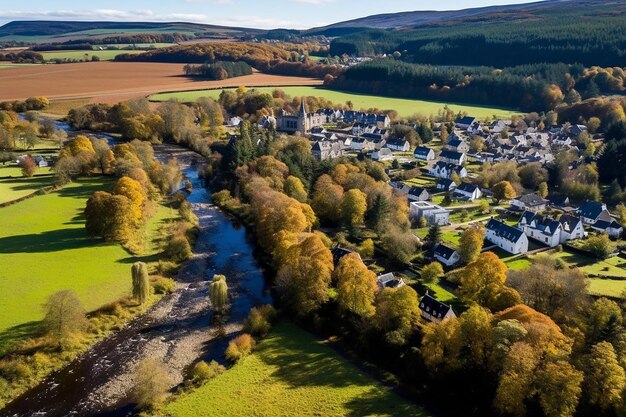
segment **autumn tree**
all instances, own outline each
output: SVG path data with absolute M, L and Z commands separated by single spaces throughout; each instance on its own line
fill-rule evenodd
M 591 351 L 585 361 L 585 392 L 590 403 L 597 406 L 604 411 L 611 409 L 617 410 L 623 406 L 623 397 L 626 386 L 626 375 L 624 370 L 620 365 L 613 346 L 607 342 L 600 342 L 592 347 Z
M 153 407 L 162 402 L 166 398 L 170 383 L 168 373 L 163 362 L 155 358 L 148 358 L 140 361 L 135 370 L 134 382 L 131 393 L 132 398 L 140 408 L 148 409 Z
M 367 204 L 366 195 L 358 189 L 351 189 L 344 194 L 340 204 L 340 211 L 344 222 L 348 227 L 353 228 L 362 225 L 364 221 L 365 212 L 367 211 Z
M 116 183 L 113 189 L 113 194 L 126 197 L 130 203 L 130 213 L 133 223 L 137 226 L 141 223 L 143 216 L 143 212 L 144 204 L 146 199 L 145 190 L 139 182 L 128 177 L 121 177 Z
M 540 406 L 547 417 L 566 417 L 575 415 L 582 391 L 583 373 L 564 360 L 553 362 L 549 362 L 539 370 L 536 376 L 536 385 L 538 393 Z
M 317 234 L 301 234 L 295 243 L 285 249 L 285 254 L 282 258 L 284 261 L 278 271 L 276 283 L 284 303 L 299 315 L 305 315 L 315 310 L 328 300 L 328 291 L 334 267 L 332 254 Z
M 583 242 L 582 249 L 590 253 L 594 256 L 600 259 L 605 259 L 609 257 L 615 250 L 615 246 L 610 240 L 607 234 L 600 234 L 591 236 Z
M 402 345 L 417 323 L 420 313 L 417 293 L 407 285 L 399 288 L 393 289 L 388 288 L 381 291 L 376 298 L 376 312 L 373 319 L 374 326 L 383 332 L 387 341 L 392 344 Z
M 27 178 L 28 178 L 32 177 L 35 172 L 37 168 L 37 166 L 34 160 L 31 156 L 26 156 L 19 160 L 19 165 L 21 169 L 22 175 Z
M 549 195 L 549 190 L 547 182 L 543 181 L 545 182 L 541 182 L 538 186 L 538 192 L 537 192 L 540 197 L 545 198 Z
M 376 274 L 367 268 L 356 253 L 351 253 L 341 258 L 339 263 L 333 274 L 337 284 L 337 300 L 340 307 L 360 316 L 370 316 L 374 314 L 375 310 L 374 305 L 375 293 L 377 288 L 376 279 Z
M 486 252 L 479 255 L 476 260 L 468 265 L 461 273 L 460 286 L 460 296 L 463 301 L 467 303 L 475 302 L 482 306 L 495 310 L 500 310 L 519 303 L 519 294 L 514 290 L 505 286 L 507 269 L 506 265 L 492 252 Z
M 432 283 L 442 276 L 443 276 L 444 272 L 442 265 L 438 262 L 435 261 L 430 263 L 422 268 L 421 273 L 421 278 L 424 282 L 428 283 Z
M 150 287 L 149 276 L 146 264 L 143 262 L 137 262 L 132 265 L 131 269 L 132 281 L 132 294 L 133 298 L 139 302 L 140 305 L 146 302 L 150 294 Z
M 112 172 L 115 162 L 115 157 L 113 152 L 108 144 L 107 139 L 91 138 L 91 141 L 95 156 L 95 160 L 102 174 L 108 174 Z
M 497 205 L 503 200 L 508 200 L 516 197 L 516 193 L 510 182 L 506 181 L 501 181 L 494 185 L 492 189 L 494 199 Z
M 484 229 L 479 225 L 472 225 L 463 232 L 460 238 L 458 252 L 463 263 L 468 264 L 474 262 L 478 257 L 482 251 L 484 240 Z
M 88 232 L 92 235 L 101 237 L 107 241 L 113 241 L 122 242 L 128 240 L 131 236 L 132 231 L 134 227 L 132 210 L 130 201 L 127 197 L 120 195 L 113 195 L 98 190 L 87 202 L 85 210 L 86 221 L 85 226 Z
M 289 176 L 285 181 L 284 189 L 286 194 L 290 197 L 302 203 L 307 202 L 307 193 L 301 180 L 294 176 Z
M 44 306 L 45 314 L 42 324 L 44 330 L 49 337 L 61 346 L 63 346 L 64 341 L 73 334 L 82 332 L 88 323 L 80 300 L 74 292 L 70 290 L 62 290 L 51 295 L 47 300 Z
M 227 310 L 228 306 L 228 287 L 225 276 L 215 274 L 209 286 L 209 294 L 212 306 L 216 314 L 222 314 Z
M 334 223 L 337 222 L 344 191 L 342 187 L 334 182 L 332 178 L 328 175 L 325 174 L 320 176 L 315 185 L 311 204 L 316 214 L 323 220 L 330 223 Z

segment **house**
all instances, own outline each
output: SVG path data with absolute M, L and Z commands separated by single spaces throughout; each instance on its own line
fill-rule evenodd
M 359 138 L 353 138 L 350 145 L 351 150 L 356 151 L 361 151 L 365 152 L 374 150 L 376 148 L 375 147 L 374 143 L 366 138 L 361 137 Z
M 383 148 L 378 150 L 377 150 L 372 153 L 371 158 L 374 160 L 380 161 L 384 161 L 393 159 L 393 155 L 392 151 L 388 148 Z
M 420 300 L 419 307 L 422 312 L 421 317 L 429 321 L 438 323 L 446 319 L 451 318 L 455 318 L 456 315 L 450 306 L 446 304 L 442 303 L 438 301 L 427 293 L 424 297 Z
M 39 156 L 39 155 L 33 158 L 36 165 L 40 168 L 44 168 L 49 166 L 49 162 L 43 156 Z
M 580 207 L 577 213 L 582 219 L 585 224 L 594 224 L 599 221 L 611 223 L 613 219 L 608 210 L 606 205 L 602 203 L 593 201 L 585 201 Z
M 396 182 L 390 182 L 389 185 L 395 190 L 402 194 L 406 195 L 410 192 L 411 187 L 402 182 L 398 181 Z
M 454 191 L 457 187 L 456 183 L 453 181 L 449 179 L 439 179 L 436 184 L 436 190 L 438 191 L 447 192 Z
M 579 217 L 572 216 L 567 214 L 563 214 L 559 219 L 562 227 L 561 238 L 561 244 L 569 240 L 574 240 L 583 238 L 585 235 L 585 231 L 583 225 L 583 223 Z
M 403 139 L 390 139 L 386 142 L 385 146 L 393 151 L 398 152 L 409 152 L 411 148 L 409 142 Z
M 455 120 L 455 126 L 459 129 L 466 130 L 476 122 L 478 121 L 475 117 L 467 116 L 466 116 Z
M 527 237 L 534 239 L 550 247 L 555 247 L 561 243 L 562 225 L 559 221 L 549 217 L 545 217 L 532 212 L 524 212 L 518 223 L 517 227 L 522 230 L 523 230 Z
M 356 252 L 352 251 L 351 250 L 342 248 L 338 245 L 331 250 L 331 253 L 333 257 L 333 262 L 335 266 L 335 267 L 339 264 L 340 260 L 345 256 L 352 253 L 356 253 L 359 258 L 360 259 L 361 259 L 360 255 Z
M 418 160 L 427 162 L 435 159 L 436 156 L 434 150 L 430 148 L 426 147 L 420 147 L 418 146 L 414 151 L 414 158 Z
M 548 201 L 548 205 L 554 207 L 558 208 L 562 208 L 562 209 L 570 207 L 570 202 L 569 197 L 565 196 L 554 195 L 550 195 L 547 197 Z
M 406 285 L 402 278 L 396 278 L 393 273 L 388 273 L 377 276 L 377 284 L 379 289 L 382 290 L 386 288 L 398 288 L 402 287 Z
M 441 152 L 440 156 L 440 160 L 444 162 L 453 164 L 458 165 L 463 165 L 466 160 L 466 154 L 458 152 L 445 150 Z
M 408 192 L 407 197 L 409 201 L 425 201 L 429 199 L 430 195 L 426 189 L 421 187 L 420 187 L 415 186 L 410 188 Z
M 454 191 L 453 196 L 458 199 L 465 201 L 474 201 L 478 199 L 483 195 L 479 187 L 469 183 L 461 183 Z
M 538 212 L 545 211 L 548 201 L 542 198 L 536 194 L 527 194 L 510 201 L 511 209 L 519 211 L 528 211 L 536 213 Z
M 424 201 L 410 202 L 410 217 L 415 219 L 424 218 L 428 225 L 432 225 L 437 224 L 441 226 L 449 224 L 450 211 L 432 203 Z
M 439 178 L 450 179 L 453 173 L 456 173 L 460 178 L 464 178 L 468 175 L 467 171 L 465 167 L 453 164 L 442 162 L 444 161 L 439 161 L 429 169 L 429 174 L 435 177 Z
M 313 146 L 311 150 L 312 154 L 316 159 L 320 161 L 324 161 L 330 159 L 334 159 L 343 156 L 344 151 L 342 145 L 339 141 L 316 141 Z
M 449 139 L 447 143 L 445 148 L 448 150 L 460 153 L 466 153 L 470 151 L 470 147 L 469 144 L 460 138 L 455 136 L 455 138 L 453 139 Z
M 605 233 L 609 235 L 609 237 L 617 239 L 621 237 L 624 231 L 622 226 L 614 220 L 611 221 L 599 220 L 597 222 L 591 225 L 592 229 L 602 233 Z
M 458 263 L 461 259 L 460 254 L 454 249 L 442 244 L 438 244 L 434 249 L 434 258 L 441 263 L 449 267 L 451 267 Z
M 239 127 L 240 125 L 243 121 L 240 117 L 236 116 L 231 118 L 230 118 L 227 124 L 228 126 L 235 127 Z M 275 122 L 274 125 L 275 127 Z
M 504 223 L 492 218 L 488 223 L 486 227 L 486 240 L 497 246 L 505 251 L 515 255 L 527 252 L 529 243 L 528 238 L 524 232 L 518 228 L 512 227 Z

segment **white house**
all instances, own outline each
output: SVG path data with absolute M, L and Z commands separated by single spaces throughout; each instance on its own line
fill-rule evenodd
M 378 150 L 377 150 L 372 153 L 371 158 L 374 160 L 380 161 L 384 161 L 393 159 L 393 154 L 390 148 L 382 148 Z
M 429 170 L 429 174 L 437 178 L 450 179 L 453 173 L 455 173 L 461 178 L 467 177 L 468 173 L 465 167 L 453 164 L 442 162 L 444 161 L 437 161 Z
M 562 229 L 562 225 L 560 222 L 549 217 L 545 217 L 535 213 L 529 212 L 524 212 L 518 223 L 517 227 L 523 231 L 527 237 L 534 239 L 550 247 L 555 247 L 561 243 Z
M 425 201 L 429 199 L 430 198 L 430 194 L 428 192 L 425 188 L 415 186 L 410 188 L 407 194 L 407 197 L 409 201 Z
M 353 138 L 350 145 L 351 150 L 356 151 L 365 151 L 363 152 L 371 151 L 375 149 L 375 146 L 373 142 L 365 138 L 360 137 L 362 138 Z
M 597 222 L 591 225 L 591 228 L 599 232 L 606 233 L 612 238 L 616 239 L 621 237 L 623 233 L 623 228 L 617 221 L 613 220 L 612 221 L 598 220 Z
M 463 182 L 454 190 L 453 195 L 457 199 L 465 201 L 474 201 L 482 197 L 482 193 L 480 188 L 472 184 Z
M 382 290 L 386 288 L 399 288 L 406 285 L 402 278 L 396 278 L 393 273 L 388 273 L 377 276 L 377 284 L 379 289 Z
M 453 164 L 458 165 L 463 165 L 466 160 L 466 154 L 464 153 L 453 151 L 445 150 L 440 153 L 440 160 L 444 162 Z
M 527 194 L 515 199 L 511 200 L 510 203 L 512 209 L 520 211 L 530 211 L 535 213 L 545 211 L 548 201 L 540 197 L 536 194 Z
M 395 152 L 409 152 L 411 148 L 409 142 L 405 140 L 401 139 L 388 139 L 385 146 Z
M 477 119 L 473 117 L 469 116 L 466 116 L 455 120 L 455 126 L 459 129 L 461 129 L 466 130 L 476 122 L 477 122 Z
M 424 218 L 426 219 L 428 225 L 432 225 L 437 224 L 441 226 L 449 224 L 450 211 L 432 203 L 424 201 L 410 202 L 410 216 L 415 219 Z
M 466 153 L 470 151 L 470 147 L 469 144 L 460 138 L 455 136 L 452 140 L 449 137 L 446 147 L 447 150 L 456 152 L 461 153 Z
M 515 255 L 528 252 L 529 241 L 526 235 L 523 231 L 492 218 L 488 223 L 486 227 L 486 239 L 493 244 L 505 251 Z
M 454 191 L 457 187 L 455 182 L 449 179 L 440 179 L 437 181 L 436 188 L 437 191 L 446 192 Z
M 560 243 L 563 243 L 569 240 L 574 240 L 583 238 L 586 234 L 584 228 L 583 223 L 580 218 L 576 217 L 567 214 L 563 214 L 558 220 L 562 227 L 561 238 Z
M 426 147 L 417 147 L 414 151 L 414 158 L 418 160 L 427 162 L 435 159 L 436 156 L 434 150 L 430 148 Z
M 586 224 L 594 224 L 599 221 L 610 222 L 614 221 L 610 213 L 607 208 L 606 204 L 594 201 L 587 201 L 581 205 L 577 213 L 581 216 L 583 222 Z
M 461 258 L 459 253 L 454 249 L 442 244 L 438 244 L 434 249 L 434 258 L 441 263 L 449 267 L 453 266 L 459 262 Z
M 446 304 L 442 303 L 438 301 L 427 293 L 424 297 L 420 300 L 419 307 L 422 312 L 421 317 L 429 321 L 438 323 L 446 319 L 451 318 L 455 318 L 456 315 L 450 306 Z

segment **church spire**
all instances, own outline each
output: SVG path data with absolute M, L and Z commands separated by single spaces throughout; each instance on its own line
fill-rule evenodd
M 305 100 L 304 96 L 301 101 L 300 115 L 306 117 L 307 113 Z

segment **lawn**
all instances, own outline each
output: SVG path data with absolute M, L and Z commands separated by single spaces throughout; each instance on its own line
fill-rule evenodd
M 589 278 L 589 293 L 593 295 L 623 298 L 622 294 L 626 289 L 626 280 L 616 280 L 597 278 Z
M 309 96 L 322 97 L 331 101 L 336 104 L 344 104 L 348 101 L 352 102 L 355 109 L 362 109 L 377 108 L 382 110 L 389 109 L 396 110 L 400 117 L 408 117 L 418 113 L 424 115 L 436 115 L 446 104 L 455 112 L 466 112 L 474 117 L 487 118 L 495 115 L 499 117 L 508 117 L 517 113 L 510 110 L 469 105 L 419 100 L 402 99 L 343 92 L 329 90 L 322 87 L 282 87 L 286 94 L 292 97 L 297 96 Z M 157 101 L 166 101 L 173 98 L 185 102 L 192 102 L 201 97 L 207 97 L 218 98 L 223 89 L 215 89 L 211 90 L 205 90 L 158 94 L 150 96 L 150 100 Z M 275 87 L 265 87 L 256 89 L 271 94 Z
M 73 289 L 80 298 L 86 310 L 93 310 L 128 293 L 130 288 L 130 265 L 139 258 L 130 255 L 118 244 L 105 244 L 100 240 L 89 237 L 85 231 L 83 212 L 87 200 L 96 190 L 108 190 L 112 185 L 112 179 L 93 178 L 75 181 L 57 192 L 36 197 L 0 210 L 0 295 L 0 352 L 5 343 L 20 334 L 29 322 L 40 320 L 43 314 L 41 306 L 49 295 L 60 290 Z M 156 214 L 150 221 L 146 229 L 148 246 L 144 259 L 149 262 L 156 253 L 157 245 L 154 241 L 162 224 L 170 215 L 170 209 L 160 206 Z
M 38 168 L 34 176 L 29 178 L 23 178 L 20 167 L 12 166 L 0 167 L 0 203 L 3 203 L 15 200 L 30 194 L 42 188 L 53 184 L 55 179 L 53 174 L 49 168 Z
M 91 51 L 83 50 L 67 51 L 48 51 L 40 52 L 46 61 L 49 61 L 55 59 L 68 59 L 85 60 L 83 59 L 91 60 L 92 56 L 98 56 L 102 60 L 113 60 L 118 55 L 126 53 L 133 54 L 137 54 L 145 52 L 144 50 L 111 50 Z
M 505 262 L 509 270 L 523 270 L 528 268 L 532 265 L 532 261 L 527 258 L 519 258 Z
M 182 396 L 164 407 L 162 415 L 179 417 L 194 416 L 262 416 L 266 417 L 281 416 L 431 416 L 425 410 L 399 396 L 350 363 L 321 341 L 290 323 L 282 323 L 273 330 L 269 337 L 261 342 L 254 353 L 241 363 L 187 395 Z
M 435 298 L 439 301 L 447 304 L 456 303 L 458 302 L 458 298 L 449 290 L 443 287 L 440 280 L 440 282 L 425 284 L 424 285 L 429 288 L 429 294 Z

